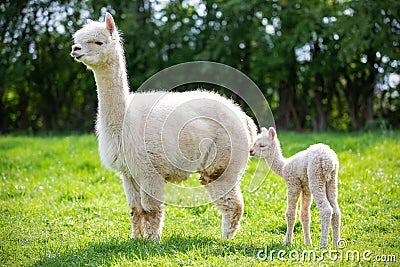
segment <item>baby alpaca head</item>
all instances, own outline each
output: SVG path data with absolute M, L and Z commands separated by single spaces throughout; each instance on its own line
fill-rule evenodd
M 105 65 L 109 65 L 114 62 L 118 62 L 118 56 L 121 51 L 119 34 L 111 14 L 107 12 L 105 18 L 105 22 L 96 22 L 91 20 L 87 20 L 87 24 L 83 26 L 83 28 L 77 31 L 74 35 L 74 44 L 72 47 L 71 55 L 76 61 L 81 62 L 93 70 L 97 67 L 102 67 Z
M 276 146 L 278 141 L 277 136 L 275 129 L 271 126 L 268 130 L 264 127 L 261 128 L 261 133 L 258 135 L 253 147 L 250 152 L 251 156 L 253 156 L 259 158 L 263 158 L 267 156 L 269 152 L 273 150 Z

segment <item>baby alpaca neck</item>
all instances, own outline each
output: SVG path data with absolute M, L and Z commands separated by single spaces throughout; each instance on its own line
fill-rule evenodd
M 282 177 L 283 173 L 283 168 L 287 160 L 282 154 L 279 141 L 276 139 L 270 149 L 269 152 L 265 158 L 270 168 L 278 175 Z

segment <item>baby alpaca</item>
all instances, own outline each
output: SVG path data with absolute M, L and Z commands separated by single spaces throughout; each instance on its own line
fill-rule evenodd
M 337 246 L 340 239 L 340 223 L 341 217 L 337 199 L 338 193 L 337 179 L 339 163 L 336 153 L 328 146 L 324 144 L 315 144 L 289 158 L 285 158 L 282 153 L 275 129 L 272 127 L 268 130 L 262 127 L 262 132 L 258 136 L 254 145 L 251 151 L 251 155 L 259 158 L 263 157 L 274 172 L 278 175 L 285 179 L 287 186 L 287 198 L 288 198 L 286 215 L 287 227 L 286 238 L 284 244 L 291 243 L 296 215 L 298 197 L 301 193 L 301 208 L 300 219 L 302 224 L 305 245 L 311 245 L 310 230 L 310 207 L 313 195 L 320 213 L 321 223 L 321 231 L 320 248 L 328 245 L 328 235 L 330 224 L 332 223 L 333 244 Z

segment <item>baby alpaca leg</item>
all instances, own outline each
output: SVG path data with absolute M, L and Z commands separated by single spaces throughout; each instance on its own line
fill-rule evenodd
M 141 192 L 141 204 L 144 210 L 143 215 L 143 234 L 144 238 L 157 242 L 161 240 L 163 224 L 163 213 L 162 209 L 163 193 L 163 184 L 156 183 L 152 185 L 142 185 Z
M 303 189 L 301 193 L 301 205 L 300 220 L 302 224 L 302 226 L 304 237 L 304 244 L 307 245 L 312 245 L 312 243 L 310 235 L 310 208 L 312 200 L 311 194 L 308 188 L 307 189 Z
M 296 217 L 297 205 L 298 200 L 300 192 L 300 188 L 296 185 L 293 187 L 288 185 L 287 196 L 287 205 L 286 216 L 287 228 L 286 237 L 284 243 L 285 244 L 289 244 L 290 242 L 291 244 L 294 227 Z
M 142 223 L 143 211 L 141 204 L 140 195 L 140 191 L 139 187 L 132 177 L 128 175 L 122 175 L 123 184 L 126 196 L 127 201 L 130 209 L 131 209 L 130 214 L 130 219 L 132 226 L 132 231 L 131 238 L 141 238 L 143 233 Z
M 310 186 L 311 191 L 313 195 L 317 206 L 319 210 L 321 223 L 321 230 L 320 247 L 324 247 L 327 246 L 328 242 L 329 227 L 330 227 L 333 210 L 327 198 L 326 183 L 323 178 L 319 179 L 320 178 L 313 178 L 309 176 Z
M 333 211 L 332 218 L 332 235 L 333 243 L 336 247 L 337 246 L 340 239 L 340 233 L 341 215 L 339 207 L 337 197 L 338 199 L 338 194 L 337 179 L 333 179 L 327 182 L 327 196 L 331 206 L 332 206 Z
M 206 186 L 206 188 L 217 209 L 221 212 L 222 216 L 222 238 L 226 239 L 234 237 L 236 233 L 240 226 L 240 221 L 242 217 L 244 208 L 243 197 L 240 187 L 239 182 L 227 193 L 223 192 L 224 188 L 228 190 L 231 189 L 219 181 L 214 181 Z

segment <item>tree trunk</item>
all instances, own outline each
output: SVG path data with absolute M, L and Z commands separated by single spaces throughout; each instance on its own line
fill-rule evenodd
M 277 118 L 276 125 L 278 129 L 289 129 L 290 127 L 290 98 L 294 94 L 290 92 L 290 88 L 288 87 L 284 81 L 280 81 L 279 84 L 278 92 L 279 96 L 279 104 L 277 112 Z
M 304 115 L 303 108 L 303 104 L 297 97 L 296 90 L 294 86 L 286 81 L 281 80 L 278 87 L 279 97 L 279 104 L 277 114 L 277 119 L 276 124 L 279 129 L 284 129 L 288 130 L 293 129 L 300 130 L 302 126 L 302 123 Z
M 321 132 L 326 130 L 326 116 L 323 107 L 321 96 L 318 96 L 316 102 L 316 111 L 317 115 L 316 124 L 314 130 L 314 131 Z
M 373 114 L 373 94 L 369 94 L 371 95 L 368 95 L 366 100 L 365 107 L 365 119 L 366 125 L 372 125 L 374 121 Z

